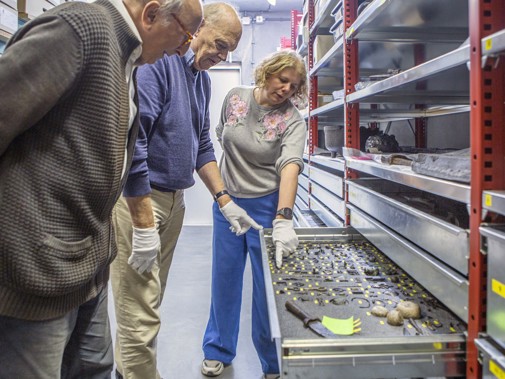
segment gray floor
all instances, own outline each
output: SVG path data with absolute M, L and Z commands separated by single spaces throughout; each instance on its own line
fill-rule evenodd
M 202 338 L 207 322 L 210 303 L 211 251 L 211 227 L 188 226 L 183 228 L 175 254 L 168 280 L 166 292 L 162 307 L 162 325 L 158 341 L 158 368 L 164 379 L 196 379 L 207 378 L 200 373 L 200 365 L 203 358 L 201 347 Z M 226 368 L 224 372 L 219 378 L 226 379 L 258 379 L 262 377 L 262 370 L 251 340 L 251 298 L 252 288 L 250 270 L 248 266 L 245 274 L 241 323 L 237 356 L 232 365 Z M 113 308 L 109 306 L 113 336 L 115 332 L 115 320 Z M 110 294 L 109 301 L 113 298 Z

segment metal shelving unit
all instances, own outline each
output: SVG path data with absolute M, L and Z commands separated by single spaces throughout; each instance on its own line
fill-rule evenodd
M 494 191 L 492 190 L 483 191 L 482 204 L 483 208 L 490 211 L 501 215 L 505 215 L 505 190 L 498 190 Z
M 411 187 L 443 197 L 469 204 L 471 191 L 470 186 L 465 184 L 444 180 L 433 177 L 421 175 L 413 172 L 411 168 L 406 166 L 385 165 L 370 161 L 348 159 L 346 163 L 348 168 L 388 180 L 393 182 Z
M 501 30 L 482 39 L 482 45 L 481 47 L 482 51 L 482 55 L 486 56 L 496 54 L 503 54 L 505 51 L 505 30 Z
M 328 34 L 330 26 L 332 25 L 331 16 L 330 18 L 332 9 L 336 6 L 338 0 L 329 0 L 319 12 L 315 19 L 311 24 L 310 29 L 310 35 L 323 34 Z M 311 3 L 314 4 L 314 2 Z
M 355 102 L 378 103 L 414 103 L 448 105 L 469 105 L 469 91 L 468 74 L 466 64 L 470 59 L 469 46 L 466 45 L 457 49 L 407 70 L 372 84 L 363 89 L 348 95 L 346 100 L 351 103 Z M 425 82 L 423 90 L 419 90 L 415 84 L 422 80 Z M 470 110 L 466 106 L 466 111 Z
M 489 353 L 489 349 L 479 342 L 483 332 L 489 332 L 490 342 L 504 337 L 494 333 L 494 314 L 505 311 L 504 293 L 499 290 L 501 285 L 496 285 L 495 281 L 503 283 L 503 276 L 499 277 L 499 272 L 503 270 L 503 242 L 495 244 L 500 248 L 492 248 L 494 239 L 498 234 L 483 224 L 483 208 L 503 216 L 503 198 L 501 194 L 505 189 L 505 171 L 502 163 L 505 157 L 505 130 L 503 122 L 505 115 L 505 66 L 503 60 L 496 54 L 504 52 L 505 4 L 501 1 L 476 0 L 470 2 L 470 45 L 471 57 L 470 61 L 471 147 L 471 204 L 470 215 L 469 314 L 467 358 L 467 377 L 473 379 L 489 374 L 498 378 L 505 377 L 503 366 L 505 351 L 502 340 L 501 358 Z M 488 320 L 488 309 L 493 313 Z
M 457 10 L 462 7 L 462 2 L 458 0 L 411 0 L 407 2 L 399 0 L 381 0 L 372 2 L 359 16 L 346 33 L 346 38 L 351 39 L 384 41 L 385 40 L 391 41 L 432 42 L 451 42 L 464 40 L 468 35 L 468 20 Z
M 357 16 L 357 0 L 343 0 L 344 16 L 344 36 L 309 70 L 314 83 L 324 85 L 325 78 L 331 76 L 342 80 L 345 96 L 320 107 L 312 106 L 308 119 L 310 132 L 315 135 L 319 124 L 345 123 L 345 146 L 355 148 L 359 146 L 359 124 L 412 119 L 416 121 L 416 144 L 422 145 L 426 118 L 469 113 L 472 174 L 470 184 L 458 183 L 417 174 L 407 167 L 383 165 L 372 161 L 348 159 L 338 169 L 344 173 L 344 200 L 348 210 L 346 223 L 361 232 L 402 266 L 413 276 L 422 277 L 406 258 L 410 254 L 422 258 L 423 271 L 437 272 L 440 286 L 433 286 L 433 292 L 468 324 L 467 378 L 482 378 L 483 373 L 498 378 L 505 377 L 503 351 L 491 349 L 478 351 L 475 345 L 487 347 L 487 340 L 478 340 L 479 335 L 486 330 L 486 283 L 487 262 L 481 242 L 486 243 L 479 230 L 486 216 L 491 215 L 494 220 L 502 220 L 505 215 L 505 170 L 502 163 L 505 156 L 505 68 L 505 3 L 494 0 L 477 0 L 468 2 L 464 0 L 374 0 Z M 469 212 L 469 228 L 453 227 L 461 236 L 461 247 L 456 247 L 460 258 L 455 271 L 449 254 L 444 257 L 445 266 L 441 264 L 429 243 L 422 249 L 411 241 L 416 237 L 387 225 L 394 223 L 378 211 L 371 217 L 373 208 L 361 204 L 363 200 L 354 198 L 351 206 L 348 197 L 349 179 L 362 176 L 370 177 L 411 188 L 465 205 Z M 388 52 L 391 56 L 400 55 L 399 72 L 356 91 L 355 84 L 371 75 L 382 74 L 393 60 L 381 66 L 380 52 Z M 365 190 L 356 185 L 354 192 L 369 199 L 381 198 L 383 208 L 393 204 L 402 212 L 407 209 L 375 191 L 373 187 Z M 420 229 L 424 230 L 424 222 L 452 231 L 453 226 L 438 222 L 436 218 L 417 213 L 416 208 L 409 208 Z M 323 14 L 317 15 L 310 31 L 312 36 L 326 31 L 329 3 Z M 326 159 L 311 155 L 308 160 L 313 163 Z M 495 234 L 484 226 L 483 236 Z M 312 88 L 313 106 L 317 91 Z M 487 282 L 488 292 L 493 283 Z M 458 296 L 445 296 L 449 292 Z M 312 185 L 309 174 L 308 187 Z M 428 287 L 434 284 L 426 281 Z
M 318 75 L 319 76 L 330 75 L 334 75 L 338 65 L 342 69 L 343 40 L 339 39 L 333 46 L 314 66 L 309 73 L 310 76 Z

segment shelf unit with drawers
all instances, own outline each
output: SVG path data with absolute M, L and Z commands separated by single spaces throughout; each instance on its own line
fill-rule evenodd
M 314 0 L 308 0 L 306 6 L 310 32 L 307 48 L 311 88 L 307 120 L 309 133 L 305 172 L 301 184 L 305 214 L 316 214 L 328 227 L 322 208 L 338 222 L 356 229 L 429 290 L 468 325 L 466 378 L 480 378 L 488 374 L 501 378 L 505 376 L 504 339 L 505 321 L 496 321 L 505 311 L 504 228 L 484 222 L 505 221 L 505 74 L 504 46 L 505 42 L 505 4 L 496 0 L 411 0 L 374 0 L 366 4 L 353 0 L 319 0 L 317 13 Z M 388 165 L 358 156 L 334 159 L 317 155 L 321 125 L 345 125 L 345 147 L 360 150 L 360 126 L 399 122 L 411 128 L 416 149 L 427 148 L 429 129 L 438 124 L 454 124 L 454 120 L 463 120 L 463 127 L 445 130 L 448 139 L 464 130 L 468 135 L 470 180 L 458 182 L 416 173 L 407 165 Z M 338 11 L 342 15 L 343 32 L 328 50 L 314 58 L 313 43 L 319 34 L 327 35 L 336 29 Z M 342 94 L 329 103 L 319 104 L 318 91 L 336 91 Z

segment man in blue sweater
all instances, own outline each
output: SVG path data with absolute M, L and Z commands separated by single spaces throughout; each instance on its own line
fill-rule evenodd
M 226 59 L 228 53 L 236 48 L 242 32 L 241 22 L 236 11 L 227 3 L 213 3 L 204 6 L 204 21 L 195 39 L 189 32 L 190 48 L 184 56 L 167 56 L 156 63 L 139 69 L 137 75 L 139 91 L 141 125 L 130 172 L 122 197 L 116 206 L 114 216 L 118 254 L 111 271 L 117 323 L 115 360 L 117 365 L 117 376 L 130 379 L 160 378 L 156 366 L 156 339 L 160 326 L 159 307 L 161 303 L 176 243 L 182 227 L 185 208 L 183 191 L 195 183 L 193 176 L 195 170 L 219 204 L 222 212 L 237 234 L 243 234 L 251 227 L 261 229 L 227 194 L 218 169 L 210 136 L 209 106 L 211 85 L 207 69 Z

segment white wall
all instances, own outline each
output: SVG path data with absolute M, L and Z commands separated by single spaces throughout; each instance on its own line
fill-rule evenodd
M 242 69 L 242 83 L 245 85 L 251 85 L 253 80 L 253 71 L 255 66 L 265 57 L 273 52 L 275 52 L 280 45 L 281 37 L 290 37 L 290 32 L 291 28 L 289 12 L 269 12 L 263 14 L 265 18 L 265 22 L 260 24 L 254 23 L 247 25 L 243 25 L 243 30 L 242 37 L 236 49 L 232 54 L 233 62 L 240 62 Z M 254 18 L 257 15 L 249 12 L 247 15 Z
M 215 128 L 219 119 L 224 98 L 230 89 L 241 84 L 241 71 L 239 65 L 221 65 L 221 64 L 209 70 L 212 82 L 212 93 L 210 107 L 210 114 L 211 136 L 214 146 L 218 163 L 222 154 L 222 150 L 216 139 Z M 186 215 L 185 213 L 184 225 L 212 225 L 212 209 L 213 200 L 211 195 L 204 184 L 195 172 L 195 178 L 196 182 L 193 187 L 185 191 Z

